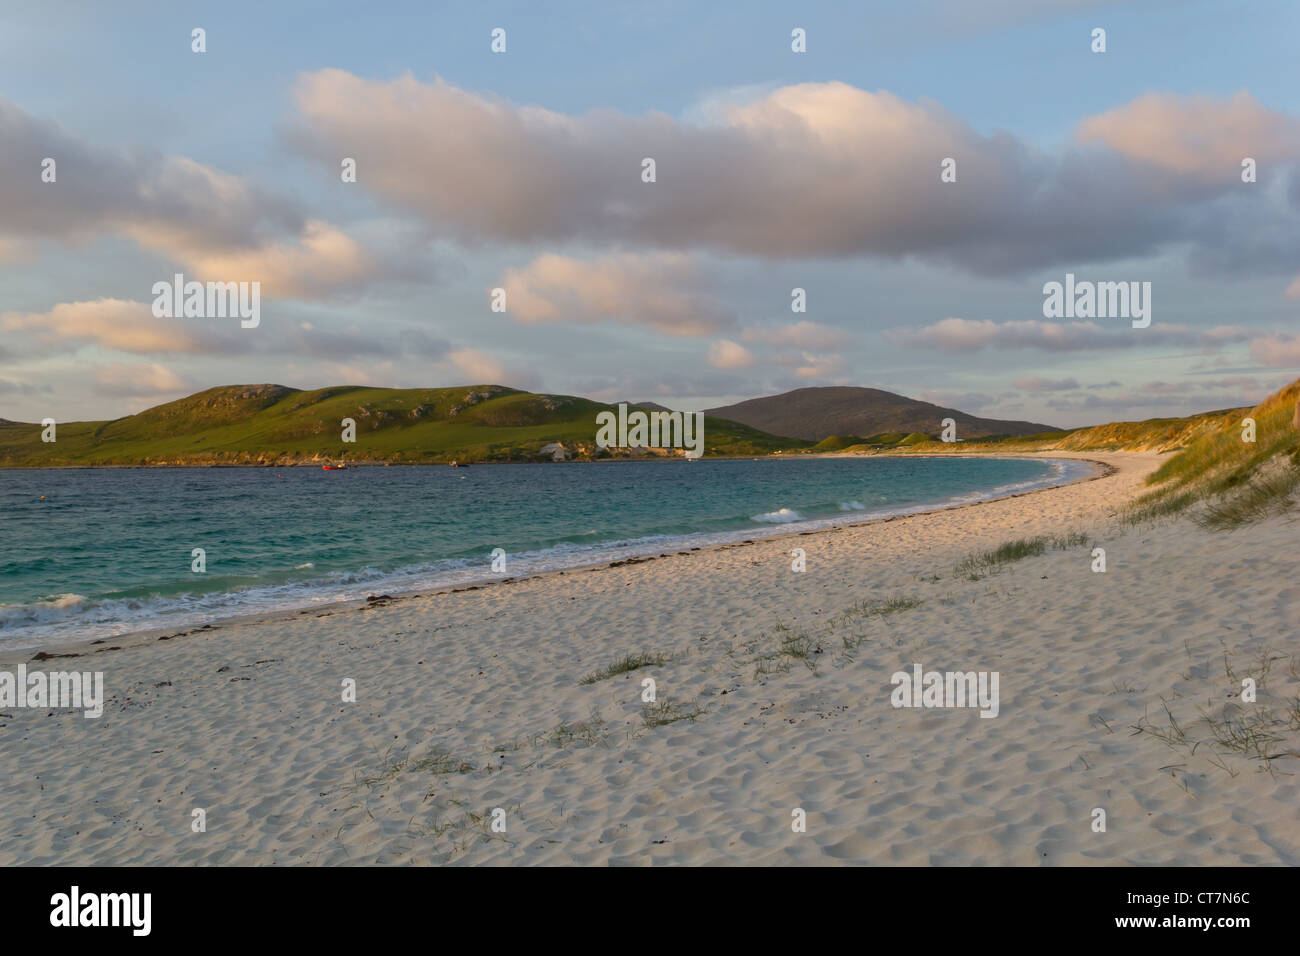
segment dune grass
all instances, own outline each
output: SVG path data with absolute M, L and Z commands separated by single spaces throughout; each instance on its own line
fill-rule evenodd
M 607 666 L 592 672 L 581 678 L 579 682 L 582 685 L 591 685 L 618 675 L 634 671 L 646 667 L 663 665 L 672 659 L 670 655 L 658 653 L 639 653 L 626 655 Z
M 546 741 L 557 747 L 563 747 L 576 742 L 591 745 L 606 742 L 611 734 L 605 729 L 605 721 L 593 713 L 591 718 L 585 721 L 569 722 L 562 722 L 550 731 L 536 736 L 534 740 L 534 744 Z
M 817 667 L 815 656 L 822 654 L 825 649 L 825 643 L 804 631 L 792 628 L 788 625 L 780 623 L 773 628 L 779 640 L 777 646 L 769 652 L 762 654 L 755 659 L 755 678 L 776 673 L 787 673 L 795 661 L 799 662 L 812 671 L 816 671 Z
M 953 569 L 958 577 L 966 577 L 971 580 L 979 580 L 986 574 L 1003 566 L 1028 558 L 1045 554 L 1049 548 L 1056 550 L 1065 550 L 1076 547 L 1090 547 L 1093 541 L 1082 532 L 1072 531 L 1065 534 L 1039 536 L 1009 541 L 991 550 L 971 555 L 958 562 Z
M 1300 468 L 1293 465 L 1279 473 L 1260 478 L 1247 484 L 1231 495 L 1221 496 L 1210 502 L 1202 513 L 1197 516 L 1197 521 L 1205 527 L 1215 530 L 1229 530 L 1293 508 L 1293 496 L 1300 483 Z
M 1200 436 L 1166 462 L 1147 479 L 1152 490 L 1138 499 L 1125 513 L 1125 520 L 1136 523 L 1189 513 L 1200 525 L 1213 530 L 1228 531 L 1289 509 L 1300 482 L 1300 430 L 1296 423 L 1300 415 L 1300 381 L 1296 381 L 1253 408 L 1221 418 L 1214 429 Z M 1249 442 L 1243 422 L 1248 418 L 1255 422 L 1255 441 Z
M 924 603 L 923 599 L 915 597 L 898 595 L 881 600 L 869 600 L 859 601 L 844 613 L 844 617 L 863 617 L 884 616 L 919 607 Z
M 1246 704 L 1240 698 L 1241 682 L 1226 646 L 1222 655 L 1225 684 L 1213 674 L 1208 662 L 1187 671 L 1182 680 L 1203 680 L 1206 705 L 1193 708 L 1190 701 L 1199 694 L 1175 693 L 1169 698 L 1159 697 L 1161 714 L 1152 715 L 1149 708 L 1132 727 L 1134 734 L 1145 734 L 1190 759 L 1202 754 L 1210 763 L 1234 777 L 1240 772 L 1230 758 L 1244 758 L 1276 778 L 1278 774 L 1292 775 L 1294 771 L 1274 762 L 1300 759 L 1300 694 L 1295 693 L 1300 677 L 1300 656 L 1275 654 L 1266 647 L 1240 671 L 1254 678 L 1258 699 Z M 1279 680 L 1288 687 L 1271 688 L 1270 673 L 1275 662 L 1289 660 L 1289 669 Z
M 665 700 L 643 706 L 642 711 L 643 721 L 648 728 L 668 725 L 685 720 L 692 722 L 705 711 L 694 705 L 683 707 L 671 701 Z
M 400 775 L 408 773 L 440 775 L 470 773 L 478 768 L 472 761 L 455 756 L 448 751 L 436 747 L 420 757 L 411 757 L 404 748 L 394 752 L 391 748 L 383 756 L 381 766 L 376 770 L 355 774 L 353 789 L 373 790 L 392 781 Z

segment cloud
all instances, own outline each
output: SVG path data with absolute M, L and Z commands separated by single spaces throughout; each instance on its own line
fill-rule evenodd
M 513 319 L 528 323 L 563 322 L 596 323 L 606 321 L 645 326 L 672 336 L 702 336 L 732 325 L 733 317 L 705 288 L 705 281 L 687 254 L 660 252 L 642 255 L 616 253 L 588 261 L 555 254 L 542 255 L 523 268 L 507 270 L 500 284 L 506 293 L 507 312 Z
M 194 271 L 200 280 L 262 281 L 272 293 L 318 298 L 387 274 L 378 257 L 367 257 L 339 228 L 307 218 L 294 201 L 186 157 L 165 157 L 150 153 L 122 154 L 86 143 L 54 124 L 34 118 L 8 100 L 0 98 L 0 260 L 17 257 L 15 240 L 49 239 L 71 243 L 104 234 L 126 236 L 151 251 Z M 39 180 L 45 158 L 54 159 L 55 182 Z
M 708 361 L 711 366 L 717 369 L 735 369 L 747 367 L 754 365 L 756 360 L 753 354 L 743 346 L 733 341 L 727 340 L 719 340 L 711 344 L 708 353 Z
M 96 394 L 115 397 L 137 397 L 182 396 L 197 390 L 194 386 L 172 371 L 157 363 L 141 364 L 113 364 L 96 367 L 94 390 Z
M 148 153 L 128 155 L 94 147 L 52 123 L 34 118 L 7 99 L 0 97 L 0 140 L 6 144 L 0 155 L 0 232 L 18 237 L 79 238 L 126 228 L 152 226 L 216 246 L 254 242 L 260 230 L 297 231 L 301 219 L 291 205 L 250 189 L 237 179 L 184 158 L 167 158 Z M 55 160 L 56 182 L 43 182 L 39 179 L 46 157 Z
M 339 330 L 319 327 L 309 321 L 296 324 L 267 324 L 267 341 L 262 346 L 263 351 L 300 357 L 309 357 L 338 361 L 367 357 L 396 359 L 406 355 L 428 358 L 442 358 L 451 348 L 450 343 L 418 328 L 406 328 L 395 330 L 362 329 L 354 326 Z
M 106 298 L 92 301 L 61 303 L 44 313 L 0 312 L 0 329 L 9 332 L 27 332 L 38 345 L 48 347 L 89 344 L 118 351 L 142 354 L 211 352 L 232 350 L 228 345 L 195 324 L 205 320 L 183 320 L 153 317 L 150 303 Z
M 340 230 L 324 222 L 313 220 L 306 223 L 300 236 L 288 241 L 271 241 L 256 247 L 214 251 L 178 248 L 174 255 L 200 277 L 213 278 L 220 277 L 225 281 L 259 281 L 265 294 L 300 299 L 318 299 L 324 291 L 360 285 L 385 271 L 361 245 Z
M 613 369 L 613 373 L 576 380 L 569 386 L 575 393 L 595 400 L 608 402 L 653 400 L 672 408 L 678 408 L 680 400 L 699 397 L 715 398 L 722 395 L 750 394 L 751 385 L 741 377 L 728 372 L 704 370 L 687 374 L 647 372 L 643 367 L 631 366 Z
M 1168 93 L 1149 93 L 1121 107 L 1082 121 L 1075 134 L 1081 143 L 1102 143 L 1111 151 L 1150 169 L 1152 184 L 1191 185 L 1221 188 L 1225 182 L 1240 184 L 1241 162 L 1251 156 L 1264 171 L 1300 159 L 1300 121 L 1264 107 L 1244 90 L 1228 100 L 1199 96 L 1178 96 Z
M 326 362 L 321 375 L 331 381 L 379 387 L 393 387 L 395 364 L 392 360 L 361 364 L 342 362 Z
M 93 301 L 61 303 L 44 312 L 0 312 L 0 331 L 25 334 L 10 338 L 21 342 L 25 355 L 56 355 L 81 346 L 93 346 L 113 351 L 156 356 L 184 354 L 197 356 L 265 354 L 341 361 L 363 356 L 395 359 L 408 355 L 434 359 L 447 354 L 451 344 L 418 328 L 376 329 L 318 327 L 315 323 L 278 321 L 265 316 L 256 331 L 242 329 L 237 319 L 154 317 L 151 304 L 132 300 L 102 299 Z M 0 349 L 0 359 L 8 358 Z
M 978 412 L 996 405 L 999 401 L 999 397 L 975 392 L 962 392 L 940 389 L 929 389 L 921 392 L 917 397 L 921 400 L 946 408 L 950 408 L 967 412 Z
M 32 252 L 30 248 L 22 245 L 16 241 L 0 238 L 0 263 L 9 263 L 31 260 Z
M 1021 391 L 1038 392 L 1061 391 L 1079 389 L 1080 385 L 1076 379 L 1070 378 L 1051 380 L 1036 376 L 1023 376 L 1014 380 L 1013 385 Z
M 1252 359 L 1262 365 L 1279 368 L 1287 368 L 1300 367 L 1300 334 L 1276 333 L 1256 339 L 1251 343 L 1250 354 Z
M 336 175 L 339 155 L 357 156 L 361 184 L 395 207 L 419 216 L 435 231 L 467 240 L 615 242 L 776 258 L 916 257 L 986 274 L 1012 274 L 1038 267 L 1156 253 L 1175 242 L 1220 249 L 1226 239 L 1261 234 L 1262 227 L 1295 231 L 1284 210 L 1243 197 L 1238 154 L 1247 147 L 1280 163 L 1293 162 L 1294 118 L 1263 109 L 1245 93 L 1226 101 L 1150 96 L 1080 123 L 1078 139 L 1051 153 L 1037 150 L 1007 133 L 983 134 L 933 101 L 912 102 L 838 82 L 796 84 L 757 94 L 750 101 L 710 103 L 709 122 L 685 122 L 661 113 L 630 115 L 604 108 L 575 116 L 464 90 L 439 78 L 427 84 L 408 74 L 385 82 L 330 69 L 300 75 L 293 91 L 298 114 L 291 142 Z M 1245 204 L 1239 217 L 1210 213 L 1198 204 L 1217 197 Z M 947 156 L 957 160 L 957 182 L 941 183 L 938 163 Z M 644 157 L 656 160 L 656 182 L 641 181 Z M 1205 158 L 1179 159 L 1188 146 L 1205 145 Z M 1156 125 L 1145 139 L 1137 127 L 1147 120 Z M 1218 180 L 1209 173 L 1235 155 Z
M 53 387 L 48 384 L 38 385 L 26 382 L 14 380 L 0 379 L 0 394 L 7 395 L 32 395 L 53 393 Z
M 454 349 L 448 353 L 447 359 L 451 366 L 470 380 L 467 384 L 481 385 L 494 384 L 534 391 L 541 387 L 541 379 L 535 371 L 513 364 L 507 364 L 477 349 L 463 347 Z
M 844 347 L 852 341 L 852 336 L 841 330 L 805 320 L 796 323 L 773 327 L 762 327 L 748 326 L 742 332 L 742 339 L 751 342 L 761 342 L 776 346 L 788 346 L 807 349 L 834 349 Z
M 800 353 L 778 354 L 775 358 L 777 364 L 789 368 L 797 378 L 804 380 L 830 380 L 830 384 L 849 384 L 841 378 L 849 370 L 849 365 L 845 357 L 835 354 L 817 354 L 805 351 Z
M 1198 345 L 1207 351 L 1213 351 L 1229 343 L 1248 341 L 1265 333 L 1236 326 L 1221 326 L 1199 331 L 1180 324 L 1156 324 L 1144 329 L 1134 329 L 1124 324 L 1111 330 L 1092 322 L 1055 322 L 1031 320 L 1001 322 L 948 318 L 919 329 L 889 329 L 882 333 L 889 341 L 909 347 L 934 349 L 950 352 L 973 352 L 989 347 L 1001 349 L 1037 349 L 1051 351 L 1068 351 L 1118 349 L 1155 345 L 1186 344 Z
M 1046 405 L 1056 410 L 1071 412 L 1094 411 L 1110 415 L 1117 411 L 1125 415 L 1140 410 L 1180 415 L 1223 408 L 1251 406 L 1276 389 L 1255 379 L 1235 384 L 1221 383 L 1222 387 L 1210 386 L 1202 382 L 1182 383 L 1150 382 L 1114 394 L 1104 395 L 1093 393 L 1068 397 L 1047 399 Z M 1277 387 L 1287 383 L 1279 382 Z

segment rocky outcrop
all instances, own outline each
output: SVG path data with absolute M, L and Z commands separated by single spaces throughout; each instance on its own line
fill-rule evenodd
M 512 391 L 500 386 L 488 386 L 483 388 L 470 390 L 460 402 L 452 407 L 448 412 L 449 416 L 455 416 L 464 410 L 496 396 Z

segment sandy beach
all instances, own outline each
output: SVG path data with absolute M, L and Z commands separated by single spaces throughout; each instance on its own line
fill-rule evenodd
M 1286 720 L 1300 693 L 1300 587 L 1294 579 L 1295 523 L 1279 517 L 1221 535 L 1182 520 L 1133 526 L 1116 519 L 1163 457 L 1154 454 L 1086 453 L 1114 470 L 1094 480 L 951 510 L 470 589 L 57 650 L 82 656 L 31 662 L 31 650 L 0 652 L 0 669 L 103 670 L 107 701 L 98 720 L 67 710 L 4 709 L 0 714 L 0 864 L 842 864 L 949 865 L 1300 864 L 1299 719 Z M 985 720 L 975 708 L 894 708 L 890 675 L 919 666 L 936 671 L 996 671 L 1001 678 L 998 715 Z M 1074 532 L 1092 540 L 977 573 L 954 569 L 962 559 L 1015 539 Z M 1224 743 L 1233 720 L 1276 731 L 1258 754 Z M 629 655 L 645 655 L 649 665 L 595 680 L 596 673 Z M 1258 702 L 1241 705 L 1242 677 L 1258 681 Z M 806 551 L 806 571 L 792 572 L 792 549 Z M 1092 546 L 1105 548 L 1106 572 L 1095 572 Z M 642 702 L 644 679 L 654 679 L 656 702 Z M 192 827 L 196 808 L 205 811 L 206 830 Z M 802 809 L 807 831 L 791 828 Z

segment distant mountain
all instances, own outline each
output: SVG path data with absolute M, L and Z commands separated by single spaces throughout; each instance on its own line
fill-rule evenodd
M 303 391 L 277 384 L 220 386 L 113 421 L 58 422 L 55 442 L 42 442 L 39 424 L 0 422 L 0 466 L 291 464 L 331 461 L 421 463 L 537 460 L 544 446 L 562 442 L 567 457 L 600 458 L 612 453 L 595 445 L 597 414 L 616 407 L 573 396 L 531 393 L 495 384 L 448 388 L 402 389 L 342 386 Z M 771 436 L 735 422 L 705 419 L 705 455 L 757 455 L 805 449 L 809 443 Z M 343 419 L 355 421 L 355 442 L 342 441 Z
M 706 415 L 743 424 L 770 434 L 818 442 L 833 436 L 869 436 L 885 433 L 936 435 L 940 433 L 942 418 L 952 418 L 957 424 L 957 438 L 964 439 L 1001 435 L 1016 436 L 1061 431 L 1053 426 L 1028 422 L 984 419 L 962 412 L 877 389 L 856 387 L 811 387 L 706 410 Z

